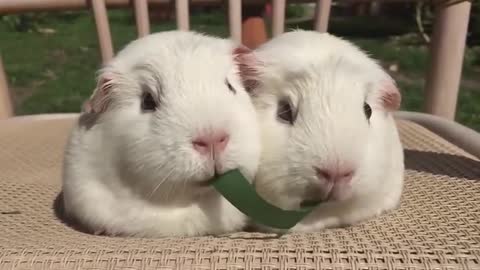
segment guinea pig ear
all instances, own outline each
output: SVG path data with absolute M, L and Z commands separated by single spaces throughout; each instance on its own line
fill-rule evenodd
M 253 94 L 254 91 L 257 87 L 259 83 L 260 66 L 260 62 L 257 58 L 252 50 L 242 45 L 237 47 L 233 51 L 234 60 L 238 67 L 239 74 L 243 84 L 246 90 L 249 94 Z
M 381 82 L 380 83 L 380 102 L 385 109 L 389 111 L 395 111 L 399 109 L 401 104 L 402 97 L 400 92 L 394 80 L 392 79 L 388 79 Z
M 108 107 L 111 100 L 111 91 L 113 84 L 113 74 L 109 73 L 110 72 L 106 72 L 101 74 L 97 80 L 97 85 L 93 93 L 87 101 L 85 101 L 82 107 L 82 111 L 88 113 L 101 113 L 105 112 Z

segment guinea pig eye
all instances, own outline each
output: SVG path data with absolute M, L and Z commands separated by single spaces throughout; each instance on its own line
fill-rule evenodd
M 228 80 L 225 80 L 225 83 L 230 91 L 235 94 L 236 94 L 236 88 L 235 90 L 231 84 L 230 84 Z
M 295 119 L 291 104 L 290 103 L 288 100 L 280 100 L 278 104 L 277 113 L 277 117 L 281 120 L 290 124 L 291 126 L 294 123 Z
M 141 107 L 143 111 L 153 111 L 156 109 L 157 105 L 153 97 L 150 93 L 147 92 L 143 94 L 142 99 L 142 103 Z
M 363 107 L 365 115 L 368 121 L 370 119 L 372 112 L 372 110 L 370 106 L 366 103 L 365 102 Z

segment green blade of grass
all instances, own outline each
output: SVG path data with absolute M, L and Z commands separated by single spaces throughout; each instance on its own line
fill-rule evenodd
M 313 210 L 314 206 L 303 207 L 298 210 L 287 210 L 281 209 L 269 203 L 259 196 L 252 185 L 243 177 L 239 170 L 232 170 L 212 180 L 212 183 L 218 192 L 222 194 L 226 199 L 240 211 L 251 218 L 257 223 L 280 229 L 289 229 L 295 225 Z

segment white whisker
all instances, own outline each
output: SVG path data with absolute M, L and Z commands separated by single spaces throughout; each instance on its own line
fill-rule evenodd
M 159 187 L 167 181 L 170 176 L 174 171 L 176 169 L 172 168 L 169 172 L 157 185 L 152 191 L 149 196 L 148 198 L 150 199 L 153 195 L 159 188 Z

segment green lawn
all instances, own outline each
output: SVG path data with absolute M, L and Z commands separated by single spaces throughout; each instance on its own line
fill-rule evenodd
M 50 28 L 56 31 L 52 34 L 44 34 L 37 32 L 22 32 L 14 31 L 5 24 L 0 23 L 0 49 L 15 100 L 17 114 L 56 112 L 77 112 L 84 99 L 89 96 L 94 86 L 95 71 L 100 65 L 95 26 L 89 12 L 75 12 L 61 15 L 48 16 L 39 25 L 43 28 Z M 379 59 L 386 68 L 396 66 L 398 70 L 390 72 L 397 80 L 403 93 L 403 109 L 417 111 L 422 109 L 424 77 L 428 59 L 427 48 L 419 42 L 415 36 L 406 34 L 412 31 L 412 25 L 388 20 L 371 23 L 362 18 L 353 18 L 348 20 L 332 20 L 331 32 L 344 37 L 356 43 L 375 57 Z M 468 48 L 465 59 L 464 72 L 458 106 L 457 120 L 461 123 L 480 131 L 480 48 Z M 129 41 L 135 38 L 136 32 L 130 13 L 118 9 L 109 13 L 115 49 L 119 49 Z M 191 22 L 193 29 L 223 37 L 227 36 L 226 20 L 222 15 L 216 14 L 212 15 L 207 14 L 192 16 Z M 175 28 L 175 23 L 155 23 L 152 27 L 152 31 L 161 31 Z M 289 25 L 288 28 L 308 28 L 309 24 Z

